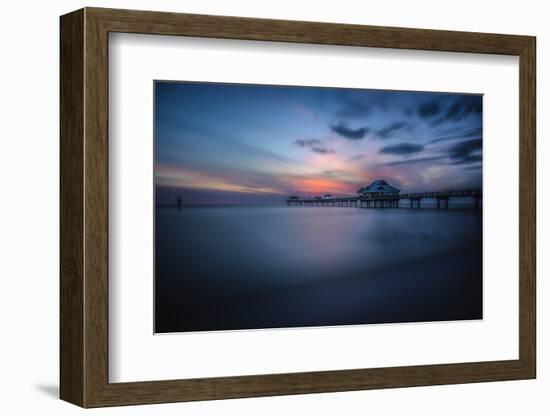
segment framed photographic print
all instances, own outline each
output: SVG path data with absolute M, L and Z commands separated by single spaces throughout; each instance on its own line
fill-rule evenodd
M 536 375 L 535 295 L 535 43 L 534 37 L 89 8 L 61 16 L 61 399 L 85 407 L 92 407 L 525 379 Z

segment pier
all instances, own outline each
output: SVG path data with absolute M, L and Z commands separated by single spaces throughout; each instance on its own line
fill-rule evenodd
M 442 191 L 428 192 L 406 193 L 395 192 L 391 193 L 377 192 L 364 193 L 357 196 L 343 197 L 317 197 L 301 198 L 296 196 L 292 196 L 287 199 L 287 205 L 295 205 L 331 207 L 381 208 L 404 208 L 406 207 L 418 209 L 422 207 L 422 200 L 429 199 L 436 201 L 435 209 L 449 209 L 449 200 L 453 198 L 471 198 L 474 209 L 479 209 L 482 197 L 482 193 L 481 189 L 464 189 L 462 190 Z M 402 200 L 407 200 L 410 202 L 404 206 L 398 203 Z

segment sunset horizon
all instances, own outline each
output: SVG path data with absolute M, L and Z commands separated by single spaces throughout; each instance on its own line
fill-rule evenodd
M 157 204 L 173 204 L 178 198 L 184 204 L 226 205 L 281 204 L 289 195 L 320 196 L 327 194 L 338 196 L 356 195 L 357 189 L 381 178 L 405 192 L 438 191 L 462 188 L 482 188 L 482 96 L 470 94 L 252 85 L 240 84 L 173 82 L 155 82 L 155 183 Z

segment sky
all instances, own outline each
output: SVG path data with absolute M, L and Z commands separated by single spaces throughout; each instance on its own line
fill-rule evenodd
M 482 95 L 354 89 L 209 83 L 155 82 L 155 103 L 154 126 L 156 200 L 158 204 L 174 204 L 179 196 L 184 204 L 264 204 L 283 203 L 288 196 L 355 195 L 359 188 L 377 179 L 383 179 L 403 192 L 434 191 L 482 187 Z

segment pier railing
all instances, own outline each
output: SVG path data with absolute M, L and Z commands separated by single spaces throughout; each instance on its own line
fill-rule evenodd
M 324 206 L 347 207 L 372 208 L 400 208 L 399 200 L 410 200 L 409 208 L 420 208 L 422 199 L 435 199 L 437 210 L 443 208 L 448 209 L 449 205 L 449 199 L 454 198 L 462 198 L 467 197 L 472 199 L 475 208 L 478 209 L 482 198 L 482 189 L 464 189 L 460 190 L 438 191 L 376 195 L 367 195 L 344 197 L 332 197 L 328 198 L 310 197 L 302 198 L 294 196 L 286 200 L 288 205 Z

